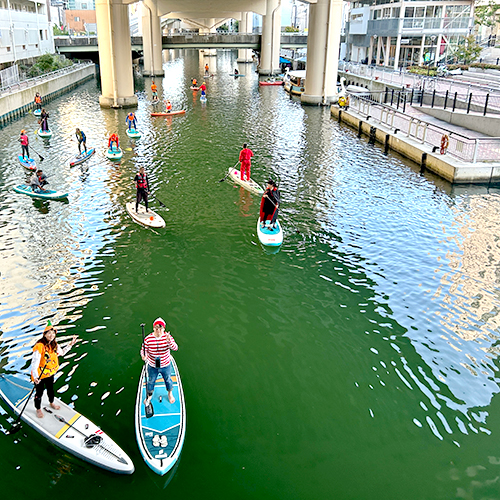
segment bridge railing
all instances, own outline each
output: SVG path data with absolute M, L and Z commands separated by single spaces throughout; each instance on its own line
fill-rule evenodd
M 89 62 L 84 62 L 82 63 L 77 63 L 67 67 L 42 75 L 32 78 L 27 79 L 14 84 L 0 87 L 0 97 L 31 87 L 43 82 L 62 75 L 71 73 L 77 70 L 93 65 L 93 63 Z

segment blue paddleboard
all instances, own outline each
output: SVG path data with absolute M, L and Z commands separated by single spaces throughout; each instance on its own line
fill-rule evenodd
M 80 164 L 84 162 L 92 156 L 95 152 L 95 148 L 92 148 L 87 150 L 87 152 L 83 151 L 81 154 L 77 155 L 70 160 L 70 166 L 74 166 Z
M 36 169 L 36 164 L 34 159 L 30 158 L 22 157 L 24 156 L 20 155 L 18 157 L 20 164 L 24 167 L 29 170 L 35 171 Z
M 31 185 L 20 185 L 13 188 L 14 191 L 21 194 L 24 194 L 33 198 L 53 200 L 60 200 L 68 198 L 68 193 L 64 193 L 64 192 L 46 189 L 41 192 L 33 192 Z

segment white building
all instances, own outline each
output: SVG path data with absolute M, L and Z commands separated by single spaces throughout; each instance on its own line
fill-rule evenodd
M 46 0 L 37 1 L 25 0 L 0 0 L 0 68 L 7 67 L 14 63 L 32 59 L 44 54 L 55 52 L 51 25 Z
M 413 65 L 434 64 L 450 58 L 454 50 L 472 32 L 474 20 L 474 0 L 418 0 L 414 1 L 404 0 L 393 2 L 389 0 L 368 0 L 351 3 L 348 23 L 345 28 L 347 49 L 346 60 L 371 63 L 395 68 Z

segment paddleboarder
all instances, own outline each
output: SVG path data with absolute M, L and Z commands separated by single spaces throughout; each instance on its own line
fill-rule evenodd
M 153 79 L 152 83 L 151 88 L 152 93 L 153 101 L 157 101 L 158 99 L 157 89 L 157 85 L 155 83 Z
M 22 149 L 22 153 L 23 159 L 25 156 L 28 160 L 30 158 L 29 153 L 29 140 L 25 130 L 24 129 L 20 131 L 20 136 L 18 140 L 21 144 Z
M 260 213 L 261 227 L 265 227 L 265 221 L 270 219 L 270 223 L 267 227 L 271 230 L 274 229 L 278 214 L 278 209 L 280 202 L 280 193 L 275 182 L 270 178 L 267 183 L 267 187 L 265 192 L 261 200 L 260 209 Z
M 43 185 L 44 187 L 47 183 L 48 185 L 47 176 L 42 173 L 44 172 L 40 169 L 33 173 L 33 174 L 30 178 L 30 185 L 32 189 L 33 192 L 36 193 L 44 192 Z
M 86 137 L 83 131 L 82 131 L 78 128 L 76 128 L 76 132 L 75 134 L 78 141 L 79 156 L 81 153 L 81 147 L 83 143 L 83 145 L 85 154 L 87 154 L 86 139 Z
M 170 333 L 165 331 L 166 325 L 165 321 L 161 318 L 157 318 L 153 324 L 153 332 L 145 337 L 140 353 L 143 361 L 146 361 L 148 381 L 147 384 L 147 396 L 144 402 L 145 406 L 149 406 L 153 395 L 155 383 L 159 373 L 162 375 L 168 394 L 168 401 L 172 404 L 176 401 L 172 393 L 173 386 L 173 382 L 170 376 L 171 370 L 171 361 L 170 350 L 178 351 L 178 346 Z
M 49 131 L 48 121 L 49 115 L 49 114 L 44 107 L 41 112 L 40 119 L 41 130 L 44 131 Z
M 197 80 L 196 78 L 192 78 L 191 81 L 191 85 L 194 87 L 198 86 L 197 85 Z
M 135 176 L 134 180 L 136 183 L 137 192 L 136 195 L 136 214 L 138 211 L 138 207 L 141 200 L 144 200 L 145 205 L 146 209 L 146 212 L 148 212 L 148 196 L 150 188 L 149 187 L 149 180 L 144 168 L 145 167 L 140 167 L 139 173 Z
M 36 92 L 34 100 L 35 105 L 35 109 L 38 110 L 42 108 L 42 101 L 41 96 L 39 92 Z
M 165 100 L 167 101 L 163 101 L 165 102 L 166 110 L 167 113 L 171 113 L 172 111 L 172 105 L 170 100 Z
M 112 144 L 115 143 L 116 145 L 116 149 L 119 149 L 119 138 L 117 134 L 115 133 L 113 133 L 109 138 L 108 145 L 108 149 L 112 149 Z
M 126 123 L 128 126 L 128 130 L 131 130 L 131 128 L 136 129 L 137 120 L 134 112 L 129 112 L 126 118 Z
M 209 74 L 209 66 L 207 62 L 205 65 L 205 75 L 208 76 Z
M 251 159 L 254 155 L 252 151 L 248 148 L 246 143 L 243 144 L 243 149 L 240 151 L 239 160 L 241 164 L 240 169 L 240 177 L 243 181 L 246 173 L 247 178 L 246 180 L 250 182 Z
M 65 348 L 61 348 L 56 341 L 57 330 L 53 327 L 49 321 L 43 332 L 42 338 L 38 340 L 33 349 L 33 353 L 31 365 L 31 377 L 36 387 L 34 402 L 36 410 L 36 416 L 43 419 L 44 415 L 41 409 L 41 402 L 44 391 L 46 390 L 50 405 L 55 411 L 61 408 L 54 403 L 54 376 L 59 367 L 58 356 L 64 356 L 77 341 L 77 335 L 73 336 L 71 341 Z
M 206 97 L 206 84 L 204 81 L 201 86 L 199 88 L 201 91 L 201 98 Z
M 237 76 L 239 73 L 238 69 L 235 69 L 234 71 L 234 75 Z

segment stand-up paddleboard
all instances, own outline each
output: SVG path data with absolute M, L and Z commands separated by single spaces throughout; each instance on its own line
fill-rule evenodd
M 173 467 L 180 455 L 184 441 L 186 426 L 186 414 L 184 396 L 178 369 L 175 360 L 171 356 L 172 371 L 171 376 L 173 383 L 173 395 L 176 400 L 173 404 L 169 403 L 167 392 L 163 379 L 160 374 L 156 381 L 152 402 L 154 415 L 147 419 L 144 402 L 146 394 L 145 366 L 142 371 L 138 388 L 135 410 L 135 426 L 137 442 L 141 453 L 148 466 L 159 475 L 164 475 Z M 162 443 L 162 436 L 166 436 L 166 446 L 164 438 Z
M 200 89 L 200 87 L 191 86 L 190 89 L 194 91 L 199 91 Z
M 243 74 L 229 74 L 229 76 L 236 77 L 245 77 L 245 75 Z
M 44 415 L 43 419 L 37 417 L 34 405 L 34 393 L 27 404 L 20 418 L 57 446 L 90 463 L 116 473 L 125 474 L 133 474 L 134 466 L 131 460 L 127 455 L 113 440 L 91 421 L 57 398 L 53 402 L 60 407 L 59 411 L 51 408 L 46 394 L 43 395 L 41 407 Z M 33 387 L 27 377 L 16 375 L 0 375 L 0 396 L 16 414 L 20 414 Z
M 126 209 L 127 211 L 134 221 L 146 227 L 155 228 L 162 228 L 166 226 L 164 219 L 160 215 L 153 211 L 149 208 L 147 213 L 144 206 L 139 204 L 138 208 L 138 212 L 135 211 L 135 201 L 126 203 Z
M 13 188 L 14 191 L 21 194 L 24 194 L 33 198 L 52 200 L 60 200 L 68 198 L 68 193 L 64 192 L 47 189 L 45 189 L 41 192 L 33 192 L 31 185 L 20 185 Z
M 83 151 L 83 152 L 77 155 L 70 160 L 70 166 L 74 166 L 80 164 L 84 162 L 92 156 L 95 152 L 95 148 L 92 148 L 87 150 L 87 152 Z
M 127 136 L 131 138 L 138 139 L 141 137 L 141 133 L 137 131 L 137 129 L 132 128 L 126 130 Z
M 38 117 L 41 116 L 41 109 L 37 109 L 33 111 L 33 115 Z
M 205 102 L 207 101 L 207 99 L 206 95 L 201 95 L 200 97 L 200 101 Z
M 18 157 L 20 164 L 24 167 L 29 170 L 34 171 L 36 170 L 36 163 L 34 159 L 32 158 L 22 157 L 24 156 L 20 155 Z
M 241 180 L 241 176 L 240 171 L 230 166 L 229 171 L 229 177 L 236 183 L 242 186 L 249 191 L 255 194 L 260 195 L 264 195 L 264 189 L 258 184 L 250 178 L 250 181 Z
M 106 152 L 106 155 L 108 159 L 114 160 L 118 160 L 122 158 L 123 154 L 123 152 L 121 148 L 116 148 L 114 145 L 112 148 L 108 148 Z
M 49 138 L 52 136 L 52 132 L 50 129 L 45 131 L 44 131 L 41 129 L 39 129 L 38 132 L 37 131 L 39 137 L 45 138 Z
M 161 117 L 168 116 L 177 115 L 186 113 L 186 110 L 178 110 L 180 111 L 162 112 L 154 112 L 150 114 L 152 117 L 156 117 L 163 116 Z
M 275 224 L 277 228 L 272 228 L 270 225 L 270 221 L 266 221 L 266 225 L 262 229 L 260 222 L 261 222 L 259 217 L 257 224 L 257 232 L 259 240 L 263 245 L 268 246 L 272 246 L 276 247 L 281 245 L 283 241 L 283 231 L 280 225 L 278 219 Z

